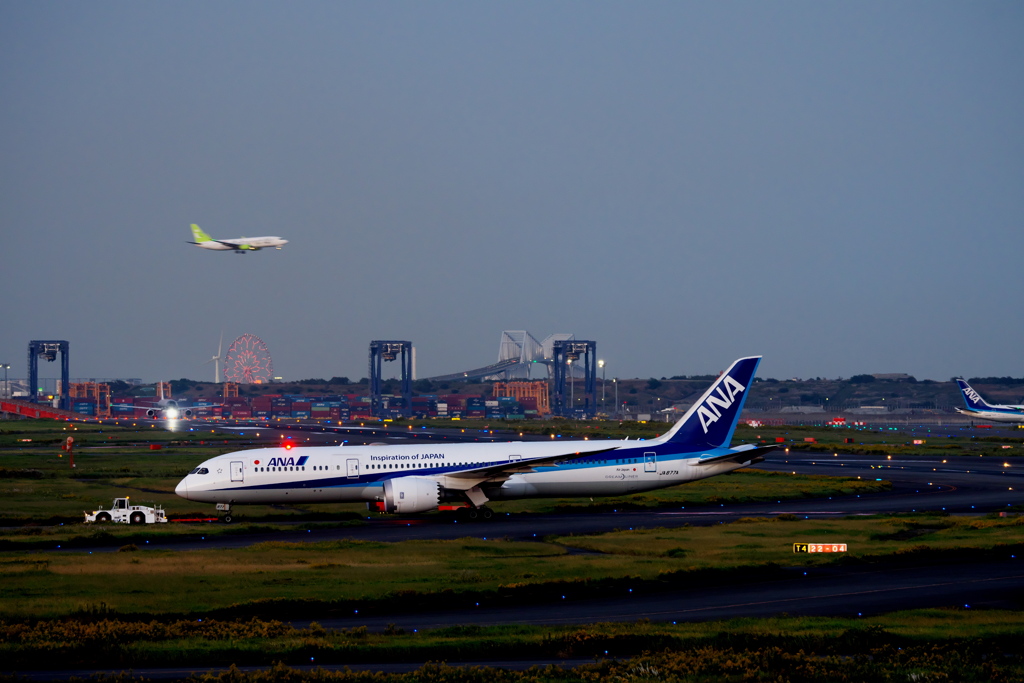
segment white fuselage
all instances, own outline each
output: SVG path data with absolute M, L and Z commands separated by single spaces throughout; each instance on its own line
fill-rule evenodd
M 252 250 L 273 247 L 279 248 L 289 242 L 277 236 L 262 236 L 264 237 L 241 238 L 221 240 L 213 240 L 196 243 L 204 249 L 217 250 L 230 250 L 245 246 Z
M 1024 424 L 1024 412 L 1017 412 L 1013 410 L 973 410 L 957 408 L 958 412 L 978 420 L 985 421 Z M 1017 408 L 1014 406 L 1006 406 L 1009 408 Z
M 344 446 L 257 449 L 226 454 L 205 461 L 182 480 L 176 489 L 178 495 L 191 500 L 213 503 L 248 504 L 372 501 L 381 499 L 385 480 L 406 477 L 428 477 L 449 490 L 465 489 L 467 471 L 506 464 L 526 459 L 556 456 L 579 449 L 579 458 L 536 468 L 532 471 L 502 475 L 494 480 L 486 478 L 478 484 L 491 500 L 541 497 L 622 495 L 666 487 L 729 472 L 746 465 L 742 462 L 698 463 L 699 456 L 733 452 L 724 448 L 692 453 L 670 453 L 667 444 L 645 446 L 643 441 L 566 441 L 557 442 L 520 442 L 473 444 Z

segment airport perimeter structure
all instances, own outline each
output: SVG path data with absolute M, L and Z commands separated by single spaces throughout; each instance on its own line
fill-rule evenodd
M 552 333 L 541 342 L 525 330 L 504 330 L 500 337 L 497 363 L 469 370 L 426 378 L 433 383 L 464 381 L 531 379 L 531 367 L 540 363 L 553 381 L 553 413 L 562 416 L 574 415 L 592 417 L 596 412 L 596 342 L 576 340 L 575 335 L 568 333 Z M 401 409 L 408 415 L 411 392 L 409 386 L 412 379 L 412 343 L 408 341 L 372 341 L 369 354 L 371 401 L 374 415 L 379 415 L 383 405 L 381 390 L 382 361 L 392 361 L 402 357 L 401 384 L 405 407 Z M 576 411 L 572 399 L 566 399 L 566 380 L 575 377 L 584 378 L 583 407 Z M 584 362 L 572 364 L 582 357 Z
M 431 382 L 469 381 L 489 379 L 508 380 L 531 378 L 531 369 L 536 364 L 543 364 L 549 377 L 552 373 L 551 366 L 554 362 L 554 344 L 558 341 L 574 340 L 576 335 L 569 333 L 556 333 L 550 335 L 540 342 L 526 330 L 504 330 L 500 336 L 498 358 L 496 363 L 470 370 L 427 378 Z

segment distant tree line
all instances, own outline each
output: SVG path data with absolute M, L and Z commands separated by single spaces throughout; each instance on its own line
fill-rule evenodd
M 1008 377 L 972 377 L 967 380 L 971 383 L 997 385 L 1009 385 L 1024 384 L 1024 378 L 1015 378 L 1007 376 Z

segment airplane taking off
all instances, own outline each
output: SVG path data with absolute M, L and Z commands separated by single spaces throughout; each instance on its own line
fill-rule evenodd
M 248 237 L 220 240 L 212 238 L 207 234 L 196 224 L 191 224 L 191 228 L 195 241 L 189 242 L 205 249 L 216 250 L 231 250 L 243 254 L 248 251 L 257 251 L 264 248 L 273 247 L 280 250 L 283 245 L 289 241 L 276 236 Z
M 959 387 L 966 405 L 966 409 L 956 408 L 959 413 L 987 421 L 1018 423 L 1024 423 L 1024 405 L 995 405 L 987 403 L 963 378 L 957 378 L 956 381 Z
M 202 462 L 176 486 L 176 494 L 189 500 L 213 503 L 229 513 L 223 519 L 229 522 L 232 505 L 259 504 L 366 501 L 371 509 L 394 513 L 419 513 L 435 509 L 440 505 L 462 505 L 471 518 L 492 516 L 485 504 L 490 500 L 548 497 L 615 496 L 663 488 L 722 474 L 760 461 L 777 447 L 729 446 L 761 356 L 737 359 L 673 427 L 662 436 L 649 440 L 519 442 L 410 445 L 378 444 L 368 446 L 282 447 L 231 452 Z
M 163 384 L 161 381 L 158 385 L 158 400 L 156 405 L 152 407 L 138 406 L 126 404 L 112 404 L 112 407 L 116 406 L 123 407 L 131 407 L 141 409 L 146 408 L 146 417 L 153 418 L 158 416 L 165 419 L 177 419 L 183 417 L 191 417 L 193 414 L 193 409 L 179 406 L 177 401 L 168 397 L 164 397 L 163 390 Z M 203 406 L 206 407 L 215 407 L 213 406 Z

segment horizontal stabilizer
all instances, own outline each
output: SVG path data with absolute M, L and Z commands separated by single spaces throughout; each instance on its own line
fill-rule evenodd
M 782 447 L 775 445 L 770 446 L 752 448 L 740 451 L 734 451 L 719 455 L 700 457 L 696 463 L 698 465 L 707 465 L 728 462 L 735 462 L 740 463 L 749 462 L 760 462 L 764 460 L 764 456 L 769 453 L 777 450 Z

